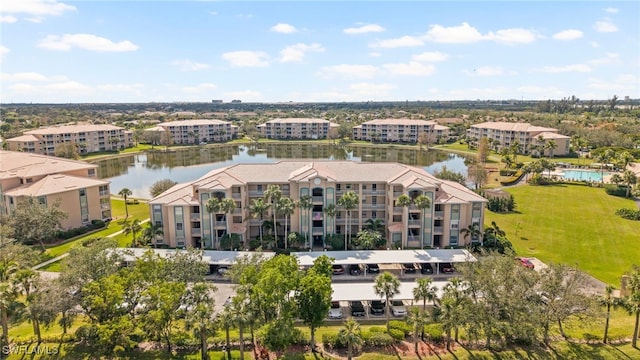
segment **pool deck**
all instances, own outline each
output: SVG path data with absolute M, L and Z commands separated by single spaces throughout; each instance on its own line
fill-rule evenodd
M 593 170 L 580 169 L 570 168 L 557 168 L 549 174 L 553 176 L 563 177 L 564 175 L 565 170 L 574 171 L 579 171 L 598 172 L 599 175 L 599 171 Z M 603 180 L 604 183 L 611 183 L 611 178 L 613 174 L 611 171 L 608 171 L 604 173 Z M 594 181 L 597 182 L 601 182 L 598 180 Z

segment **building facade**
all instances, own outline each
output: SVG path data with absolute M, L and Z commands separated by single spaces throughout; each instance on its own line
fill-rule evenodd
M 513 144 L 517 142 L 521 154 L 529 154 L 531 153 L 541 155 L 562 156 L 570 153 L 570 137 L 558 134 L 558 129 L 535 126 L 525 123 L 497 122 L 486 122 L 473 125 L 467 130 L 467 138 L 472 142 L 476 142 L 483 137 L 487 137 L 491 143 L 491 147 L 497 151 L 503 148 L 508 148 Z M 548 146 L 552 140 L 556 147 L 553 150 Z
M 278 118 L 259 125 L 257 127 L 263 137 L 270 139 L 326 139 L 334 129 L 336 132 L 339 125 L 323 119 L 315 118 Z
M 66 143 L 72 143 L 76 144 L 81 155 L 95 152 L 110 151 L 114 151 L 126 148 L 132 146 L 133 142 L 133 133 L 118 126 L 108 125 L 79 124 L 81 125 L 64 125 L 51 127 L 41 128 L 24 132 L 22 136 L 6 139 L 8 150 L 25 152 L 53 156 L 60 145 Z
M 238 127 L 229 122 L 212 119 L 195 119 L 191 120 L 180 120 L 161 123 L 154 127 L 144 131 L 148 134 L 155 134 L 157 145 L 167 141 L 172 144 L 195 144 L 213 142 L 223 142 L 231 140 L 237 137 Z
M 468 239 L 461 234 L 461 230 L 473 224 L 482 228 L 486 200 L 458 183 L 437 179 L 422 169 L 396 163 L 363 163 L 348 161 L 283 161 L 270 164 L 239 164 L 215 170 L 192 182 L 178 184 L 149 202 L 151 220 L 163 227 L 164 236 L 157 239 L 157 243 L 172 247 L 202 246 L 206 248 L 219 248 L 219 239 L 227 233 L 238 234 L 243 241 L 260 237 L 261 216 L 250 211 L 253 201 L 264 197 L 269 185 L 277 185 L 284 195 L 297 202 L 303 197 L 311 201 L 309 209 L 296 207 L 293 214 L 286 219 L 282 214 L 277 214 L 276 224 L 290 224 L 290 231 L 297 232 L 310 239 L 314 248 L 322 248 L 327 235 L 350 233 L 352 238 L 367 225 L 367 220 L 380 220 L 384 227 L 383 233 L 388 243 L 410 248 L 461 246 L 480 239 Z M 228 213 L 206 211 L 207 201 L 212 197 L 234 199 L 236 207 Z M 350 192 L 357 194 L 358 200 L 349 217 L 346 210 L 338 205 L 341 197 Z M 403 194 L 411 200 L 423 195 L 430 199 L 430 207 L 422 208 L 413 202 L 398 204 L 398 198 Z M 263 214 L 262 220 L 272 219 L 270 210 Z M 277 234 L 284 234 L 281 228 Z
M 59 202 L 59 209 L 68 214 L 67 219 L 63 221 L 62 227 L 67 229 L 83 226 L 95 219 L 106 220 L 111 218 L 111 210 L 109 182 L 97 179 L 97 166 L 83 162 L 41 155 L 9 151 L 0 151 L 0 213 L 11 214 L 25 201 L 32 198 L 45 207 Z
M 353 139 L 357 140 L 387 142 L 396 142 L 417 143 L 421 138 L 431 143 L 438 141 L 441 138 L 447 139 L 449 135 L 449 127 L 440 125 L 433 121 L 405 119 L 375 119 L 361 124 L 353 128 Z

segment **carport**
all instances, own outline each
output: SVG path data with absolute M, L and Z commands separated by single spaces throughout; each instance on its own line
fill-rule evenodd
M 383 299 L 375 293 L 374 284 L 370 282 L 368 283 L 332 283 L 333 294 L 332 295 L 332 301 L 365 301 Z M 400 285 L 398 294 L 394 295 L 393 300 L 414 300 L 413 289 L 417 286 L 416 282 L 401 282 Z M 437 281 L 430 283 L 437 288 L 436 293 L 439 299 L 442 297 L 444 285 L 448 284 L 448 281 Z

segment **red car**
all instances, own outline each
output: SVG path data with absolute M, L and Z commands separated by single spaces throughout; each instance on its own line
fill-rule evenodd
M 534 269 L 534 265 L 529 259 L 525 258 L 517 257 L 516 260 L 523 266 L 529 269 Z

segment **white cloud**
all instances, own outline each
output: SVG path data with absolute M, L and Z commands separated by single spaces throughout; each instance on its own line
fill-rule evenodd
M 224 53 L 222 56 L 223 59 L 228 61 L 231 66 L 236 67 L 265 67 L 269 66 L 268 57 L 266 53 L 259 51 L 237 51 L 233 52 Z
M 11 51 L 10 49 L 4 46 L 0 45 L 0 58 L 4 57 L 7 54 Z
M 605 57 L 600 58 L 589 61 L 589 64 L 596 66 L 601 65 L 606 65 L 611 64 L 618 63 L 619 59 L 619 54 L 615 53 L 607 53 Z
M 435 67 L 431 64 L 424 64 L 417 62 L 412 61 L 408 63 L 384 64 L 383 68 L 393 75 L 400 75 L 423 76 L 427 76 L 432 75 L 435 71 Z
M 95 88 L 101 91 L 119 93 L 128 93 L 140 95 L 142 94 L 142 89 L 144 88 L 144 84 L 140 83 L 134 83 L 132 84 L 107 84 L 99 85 Z
M 218 14 L 218 12 L 214 11 L 210 11 L 209 14 L 213 16 L 219 15 Z
M 605 12 L 614 14 L 619 12 L 619 9 L 611 7 L 609 7 L 604 9 Z
M 583 36 L 583 32 L 579 30 L 573 29 L 566 29 L 568 30 L 563 30 L 553 35 L 552 38 L 556 40 L 563 40 L 561 41 L 573 40 L 581 38 Z
M 381 53 L 377 52 L 372 52 L 368 53 L 369 56 L 374 57 L 380 57 L 381 55 Z
M 440 25 L 431 25 L 425 36 L 425 39 L 437 43 L 471 43 L 483 40 L 482 34 L 476 29 L 465 22 L 458 26 L 448 27 L 444 27 Z
M 370 45 L 370 47 L 383 48 L 391 48 L 408 47 L 412 47 L 421 46 L 425 43 L 421 39 L 411 36 L 403 36 L 399 38 L 382 40 L 376 42 Z
M 304 57 L 307 52 L 324 52 L 325 48 L 320 45 L 322 44 L 314 43 L 309 45 L 302 43 L 298 43 L 293 45 L 285 47 L 280 53 L 281 55 L 280 62 L 299 62 L 303 61 Z
M 328 66 L 321 68 L 320 75 L 324 77 L 332 77 L 337 76 L 355 78 L 372 78 L 379 73 L 379 69 L 372 65 L 361 65 L 339 64 L 341 65 Z
M 500 43 L 511 45 L 516 44 L 525 44 L 530 43 L 535 41 L 537 37 L 532 31 L 520 28 L 514 28 L 510 29 L 505 29 L 499 30 L 494 33 L 490 33 L 487 35 L 487 39 Z
M 183 92 L 192 94 L 197 93 L 208 92 L 218 87 L 214 84 L 210 83 L 203 83 L 193 86 L 187 86 L 180 88 Z
M 225 98 L 238 99 L 244 102 L 257 102 L 261 100 L 262 96 L 261 92 L 250 90 L 245 90 L 241 91 L 236 91 L 223 93 Z
M 69 5 L 52 0 L 11 0 L 9 1 L 3 1 L 2 6 L 2 11 L 5 13 L 15 14 L 19 13 L 32 15 L 45 16 L 54 16 L 61 15 L 68 11 L 76 11 L 76 6 Z
M 589 78 L 587 81 L 588 88 L 596 89 L 606 91 L 611 93 L 616 92 L 621 92 L 617 95 L 623 95 L 638 96 L 638 90 L 639 92 L 638 84 L 640 80 L 637 75 L 629 74 L 621 74 L 615 78 L 606 80 L 594 78 Z
M 520 96 L 526 99 L 536 100 L 540 100 L 552 98 L 557 98 L 562 97 L 566 95 L 566 93 L 554 86 L 544 86 L 528 85 L 524 85 L 526 86 L 521 86 L 516 89 Z
M 499 99 L 503 99 L 507 96 L 511 95 L 511 92 L 506 87 L 498 86 L 496 87 L 474 88 L 455 89 L 450 91 L 449 92 L 452 100 L 470 100 L 479 99 L 484 100 Z
M 385 28 L 379 25 L 375 24 L 367 24 L 357 27 L 347 28 L 342 31 L 346 34 L 353 35 L 357 34 L 374 33 L 384 32 Z
M 289 24 L 283 23 L 279 23 L 270 28 L 271 31 L 285 34 L 289 34 L 296 33 L 298 30 L 293 26 Z
M 469 70 L 465 70 L 463 71 L 466 75 L 476 77 L 493 76 L 497 76 L 502 75 L 506 72 L 500 67 L 483 66 L 485 67 L 480 67 L 476 68 L 471 71 Z
M 591 42 L 590 45 L 594 48 L 598 48 L 600 46 L 599 43 L 595 42 Z
M 606 20 L 598 21 L 595 23 L 594 27 L 597 32 L 606 33 L 617 32 L 618 30 L 617 26 L 609 20 L 605 19 Z
M 175 66 L 181 71 L 197 71 L 206 69 L 211 68 L 209 64 L 194 62 L 190 60 L 186 59 L 182 59 L 184 60 L 176 60 L 171 63 L 171 64 Z
M 392 84 L 388 84 L 360 83 L 357 83 L 349 85 L 349 89 L 352 93 L 353 97 L 359 100 L 370 98 L 376 98 L 378 99 L 389 98 L 390 94 L 390 91 L 396 88 L 396 86 Z
M 572 65 L 560 66 L 546 66 L 542 68 L 542 72 L 551 73 L 577 72 L 592 72 L 592 68 L 585 64 L 570 64 Z
M 440 62 L 445 61 L 450 57 L 447 54 L 439 52 L 424 52 L 424 53 L 411 56 L 413 61 L 432 62 Z
M 2 15 L 4 16 L 0 16 L 0 23 L 14 23 L 18 21 L 19 20 L 15 17 L 10 15 Z
M 40 41 L 37 46 L 45 49 L 65 51 L 69 50 L 73 47 L 75 47 L 91 51 L 102 52 L 119 52 L 134 51 L 138 49 L 138 46 L 127 40 L 118 42 L 117 43 L 105 38 L 90 34 L 66 34 L 62 36 L 49 35 Z

